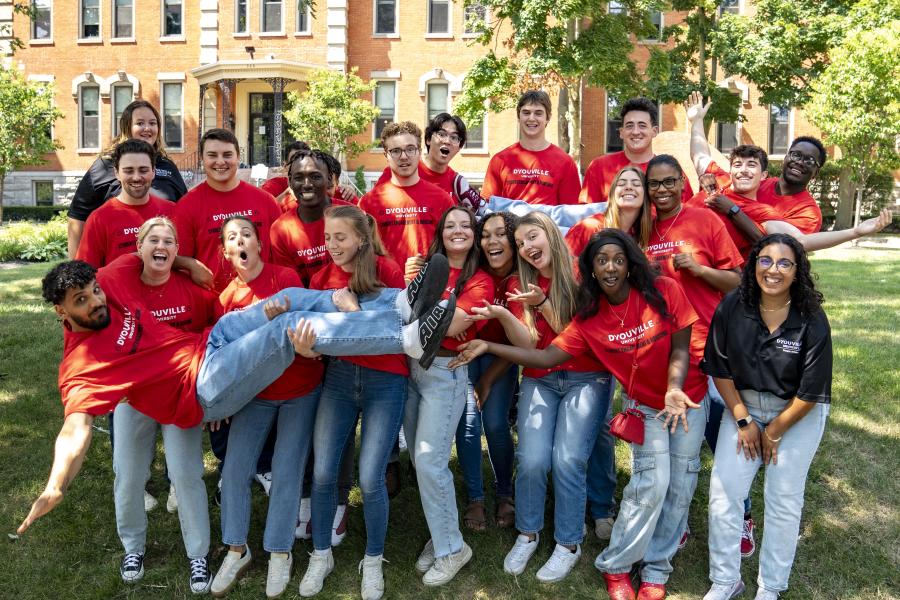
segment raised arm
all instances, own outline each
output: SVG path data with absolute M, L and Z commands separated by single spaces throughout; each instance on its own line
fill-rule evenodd
M 704 124 L 704 119 L 711 105 L 710 102 L 704 105 L 701 92 L 694 91 L 684 103 L 687 119 L 691 125 L 690 136 L 690 155 L 698 176 L 704 173 L 711 159 L 710 149 L 706 135 Z
M 855 228 L 833 231 L 827 231 L 805 234 L 791 224 L 784 221 L 767 221 L 763 224 L 767 234 L 782 233 L 790 235 L 799 241 L 807 251 L 812 251 L 830 248 L 845 242 L 854 240 L 864 236 L 876 233 L 885 228 L 892 221 L 892 212 L 885 207 L 878 216 L 861 222 Z

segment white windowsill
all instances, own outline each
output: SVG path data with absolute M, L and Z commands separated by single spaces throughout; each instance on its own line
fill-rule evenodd
M 258 35 L 261 38 L 286 37 L 286 33 L 283 31 L 279 31 L 277 32 L 259 32 Z
M 399 39 L 401 34 L 397 33 L 373 33 L 373 38 L 386 39 Z
M 453 39 L 454 37 L 453 32 L 447 32 L 445 33 L 426 33 L 424 37 L 427 39 L 441 39 L 439 40 Z
M 111 44 L 122 44 L 135 43 L 136 39 L 133 37 L 129 37 L 125 38 L 111 38 L 110 41 Z
M 186 37 L 183 35 L 171 35 L 169 36 L 163 36 L 159 37 L 159 43 L 171 43 L 186 42 Z
M 100 152 L 100 148 L 77 148 L 76 153 L 80 155 L 89 154 L 97 154 Z
M 76 40 L 76 43 L 80 45 L 103 45 L 103 39 L 99 37 L 97 38 L 80 38 Z
M 54 40 L 51 38 L 43 38 L 39 39 L 35 39 L 29 40 L 29 45 L 33 46 L 37 46 L 50 45 L 54 44 Z

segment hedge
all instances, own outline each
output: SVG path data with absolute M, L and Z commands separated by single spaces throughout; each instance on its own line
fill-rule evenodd
M 62 211 L 67 212 L 69 207 L 64 205 L 48 206 L 3 206 L 3 221 L 29 221 L 48 222 L 58 213 Z

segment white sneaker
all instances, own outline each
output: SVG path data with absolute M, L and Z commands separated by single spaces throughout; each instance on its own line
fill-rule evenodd
M 299 593 L 301 597 L 311 597 L 317 595 L 323 588 L 325 579 L 332 571 L 334 567 L 334 561 L 331 549 L 321 552 L 317 550 L 309 554 L 310 560 L 306 571 L 299 585 Z
M 255 475 L 255 479 L 263 488 L 264 492 L 268 497 L 270 490 L 272 483 L 272 475 L 271 471 L 263 473 L 258 473 Z
M 176 492 L 174 485 L 170 483 L 169 493 L 166 504 L 166 508 L 169 513 L 176 513 L 178 509 L 178 504 Z
M 295 539 L 311 539 L 310 527 L 309 527 L 311 519 L 311 499 L 308 497 L 301 500 L 298 517 L 298 524 L 295 530 Z
M 420 573 L 424 574 L 431 568 L 435 561 L 435 557 L 433 541 L 429 539 L 417 559 L 415 565 L 416 570 Z
M 564 546 L 557 544 L 550 558 L 537 572 L 536 577 L 540 582 L 549 583 L 560 581 L 565 578 L 579 559 L 581 555 L 581 545 L 576 545 L 576 551 L 572 552 Z
M 361 591 L 362 600 L 379 600 L 383 597 L 385 585 L 382 569 L 383 555 L 373 556 L 366 555 L 359 563 L 359 570 L 362 574 Z
M 224 597 L 234 587 L 238 580 L 250 566 L 252 558 L 251 553 L 248 546 L 245 546 L 245 551 L 242 556 L 241 552 L 228 551 L 223 562 L 218 571 L 213 579 L 210 591 L 213 597 Z
M 332 534 L 332 538 L 331 542 L 333 547 L 339 546 L 345 537 L 347 532 L 348 509 L 348 505 L 344 504 L 337 505 L 333 523 Z
M 439 586 L 447 583 L 452 580 L 462 567 L 464 567 L 471 559 L 473 554 L 471 548 L 464 542 L 461 550 L 455 553 L 437 558 L 431 568 L 423 575 L 422 582 L 427 586 Z
M 144 508 L 145 512 L 150 512 L 156 508 L 158 504 L 158 502 L 145 488 L 143 497 L 144 499 Z
M 529 561 L 538 547 L 539 537 L 536 533 L 534 540 L 529 539 L 527 535 L 519 534 L 516 539 L 515 543 L 504 559 L 503 564 L 504 571 L 510 574 L 519 575 L 523 573 L 526 568 Z
M 615 521 L 614 517 L 608 517 L 606 518 L 598 518 L 594 520 L 595 530 L 595 534 L 600 541 L 609 541 L 611 538 L 612 531 Z
M 779 592 L 772 591 L 759 587 L 754 600 L 778 600 L 779 596 Z
M 144 557 L 144 553 L 127 553 L 123 558 L 120 567 L 120 573 L 122 580 L 126 583 L 133 583 L 141 579 L 144 574 L 144 568 L 143 563 Z
M 742 581 L 740 580 L 732 584 L 728 585 L 713 583 L 709 590 L 703 598 L 703 600 L 730 600 L 743 594 L 745 587 Z
M 266 582 L 266 594 L 267 598 L 275 598 L 284 593 L 290 580 L 293 558 L 290 552 L 285 553 L 273 552 L 270 556 L 268 567 Z

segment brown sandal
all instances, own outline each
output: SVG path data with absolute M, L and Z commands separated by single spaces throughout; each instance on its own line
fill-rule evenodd
M 463 519 L 464 525 L 469 529 L 476 531 L 484 531 L 487 526 L 487 519 L 485 506 L 483 501 L 473 501 L 468 504 Z
M 516 515 L 514 499 L 511 497 L 498 497 L 496 501 L 495 516 L 497 527 L 502 528 L 509 528 L 515 525 L 515 513 Z

